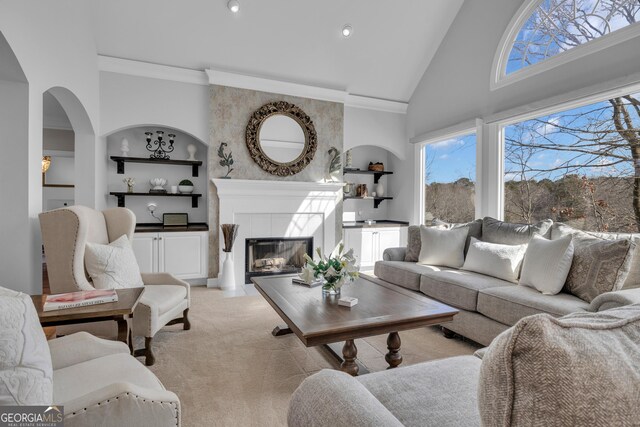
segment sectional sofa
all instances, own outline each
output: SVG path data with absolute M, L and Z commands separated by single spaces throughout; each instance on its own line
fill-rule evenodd
M 545 313 L 558 317 L 575 312 L 594 312 L 631 303 L 640 298 L 640 246 L 640 234 L 588 233 L 572 228 L 565 224 L 547 220 L 534 225 L 508 224 L 489 217 L 466 224 L 449 224 L 440 222 L 435 225 L 446 228 L 469 227 L 469 236 L 495 243 L 511 244 L 527 235 L 539 234 L 553 240 L 572 234 L 575 245 L 590 241 L 627 239 L 634 242 L 635 247 L 628 274 L 622 287 L 612 292 L 606 292 L 589 301 L 564 291 L 554 295 L 544 295 L 535 289 L 474 272 L 439 266 L 418 264 L 414 261 L 406 261 L 408 252 L 419 250 L 419 227 L 410 226 L 408 247 L 386 249 L 382 261 L 376 262 L 374 272 L 378 279 L 415 291 L 459 309 L 459 314 L 455 316 L 453 321 L 444 325 L 445 335 L 450 335 L 451 331 L 484 345 L 489 345 L 494 338 L 523 318 L 534 314 Z M 594 260 L 593 265 L 598 264 L 598 260 Z

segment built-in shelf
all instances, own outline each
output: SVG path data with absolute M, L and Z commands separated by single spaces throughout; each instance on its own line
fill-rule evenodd
M 198 177 L 199 167 L 204 163 L 201 161 L 181 160 L 159 159 L 144 158 L 138 157 L 133 157 L 111 156 L 111 160 L 115 161 L 117 165 L 117 174 L 125 174 L 125 163 L 143 163 L 152 164 L 175 165 L 186 165 L 192 167 L 192 177 Z
M 384 175 L 389 175 L 394 173 L 391 171 L 373 171 L 369 170 L 353 169 L 345 168 L 343 171 L 344 174 L 354 174 L 373 175 L 374 177 L 374 184 L 377 184 L 380 178 Z
M 382 201 L 387 200 L 393 200 L 393 197 L 366 197 L 348 196 L 344 196 L 344 200 L 350 199 L 367 200 L 373 200 L 374 202 L 374 208 L 378 208 L 378 207 Z
M 155 193 L 146 192 L 148 193 L 138 192 L 110 192 L 110 195 L 116 196 L 117 198 L 118 207 L 125 207 L 125 197 L 136 196 L 163 197 L 190 197 L 192 201 L 192 208 L 198 208 L 198 198 L 202 197 L 202 194 L 186 193 Z

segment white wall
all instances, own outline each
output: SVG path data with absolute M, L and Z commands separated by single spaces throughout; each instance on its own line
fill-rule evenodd
M 98 76 L 96 51 L 92 31 L 93 3 L 80 0 L 62 0 L 55 2 L 7 1 L 1 2 L 0 30 L 15 54 L 28 82 L 28 104 L 16 104 L 14 109 L 26 108 L 25 117 L 16 118 L 2 127 L 4 133 L 28 126 L 28 132 L 14 142 L 24 146 L 10 148 L 4 144 L 2 149 L 12 153 L 12 163 L 2 172 L 11 178 L 12 185 L 0 190 L 2 199 L 11 209 L 3 215 L 0 231 L 3 237 L 0 243 L 0 276 L 4 285 L 29 293 L 39 293 L 41 289 L 41 242 L 37 215 L 42 211 L 42 195 L 41 178 L 43 93 L 50 88 L 58 86 L 67 88 L 78 98 L 84 107 L 94 129 L 99 128 L 98 105 Z
M 376 146 L 389 151 L 399 158 L 403 159 L 405 155 L 405 145 L 407 141 L 406 128 L 406 114 L 395 113 L 345 106 L 344 111 L 344 151 L 359 146 Z
M 129 142 L 129 157 L 149 157 L 150 152 L 145 149 L 146 144 L 144 132 L 162 130 L 166 135 L 173 132 L 176 136 L 174 150 L 170 155 L 171 159 L 187 159 L 189 156 L 186 148 L 189 143 L 197 146 L 196 159 L 204 161 L 200 168 L 198 177 L 191 177 L 191 166 L 125 163 L 125 174 L 117 174 L 116 164 L 113 160 L 108 160 L 107 187 L 107 193 L 113 191 L 126 191 L 127 187 L 123 180 L 126 176 L 136 178 L 135 192 L 148 192 L 150 188 L 149 180 L 153 178 L 165 178 L 168 182 L 164 189 L 170 190 L 171 185 L 177 185 L 182 179 L 188 179 L 194 183 L 194 192 L 204 195 L 199 200 L 198 208 L 191 208 L 191 198 L 160 197 L 156 196 L 143 197 L 139 196 L 125 198 L 126 207 L 135 213 L 138 223 L 153 223 L 158 221 L 151 216 L 147 209 L 147 204 L 153 202 L 157 204 L 155 215 L 161 218 L 163 213 L 188 213 L 189 222 L 207 222 L 208 191 L 207 174 L 207 146 L 203 144 L 191 136 L 179 131 L 164 127 L 138 127 L 117 132 L 107 137 L 107 156 L 121 156 L 121 141 L 124 136 Z M 117 207 L 117 201 L 115 196 L 107 196 L 107 207 Z

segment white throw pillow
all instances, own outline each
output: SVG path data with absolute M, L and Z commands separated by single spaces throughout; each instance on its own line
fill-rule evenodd
M 476 272 L 498 278 L 510 282 L 517 283 L 522 262 L 527 248 L 527 244 L 515 245 L 511 245 L 497 244 L 485 242 L 472 238 L 468 253 L 462 269 Z
M 107 245 L 92 243 L 87 243 L 85 251 L 85 266 L 93 282 L 93 286 L 97 289 L 117 289 L 139 287 L 143 286 L 140 270 L 130 243 L 126 235 L 124 235 Z
M 0 406 L 13 405 L 51 405 L 53 400 L 53 391 L 52 378 L 53 374 L 52 363 L 48 345 L 34 306 L 30 296 L 4 288 L 0 288 Z
M 421 248 L 418 260 L 418 264 L 424 264 L 460 268 L 464 263 L 464 249 L 469 229 L 469 227 L 462 227 L 454 229 L 446 229 L 435 227 L 420 226 L 421 244 Z
M 530 242 L 524 258 L 521 276 L 519 284 L 534 288 L 546 295 L 555 295 L 561 291 L 565 283 L 573 261 L 574 247 L 571 234 L 556 240 L 549 240 L 540 236 L 534 236 Z

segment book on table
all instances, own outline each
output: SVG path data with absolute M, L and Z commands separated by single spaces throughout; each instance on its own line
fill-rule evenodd
M 66 309 L 114 302 L 118 302 L 118 296 L 116 290 L 110 289 L 112 290 L 101 290 L 81 291 L 66 293 L 51 295 L 47 295 L 43 308 L 43 311 L 49 311 Z
M 295 284 L 301 285 L 309 287 L 314 287 L 322 285 L 323 283 L 322 279 L 320 279 L 314 280 L 310 283 L 298 277 L 294 277 L 293 279 L 292 277 L 292 282 Z

